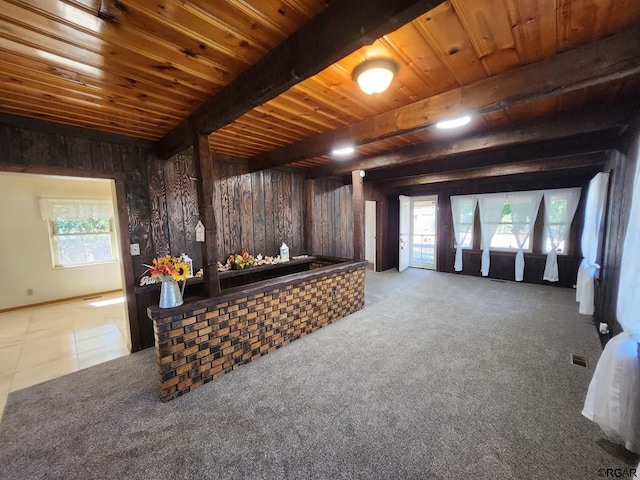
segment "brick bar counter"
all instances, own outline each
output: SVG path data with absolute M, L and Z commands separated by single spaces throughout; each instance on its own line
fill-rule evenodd
M 264 355 L 364 307 L 364 283 L 366 262 L 347 261 L 329 266 L 312 265 L 313 269 L 305 272 L 292 274 L 223 291 L 221 296 L 213 298 L 186 299 L 184 305 L 169 309 L 161 309 L 156 306 L 147 309 L 153 324 L 160 382 L 161 401 L 167 402 Z

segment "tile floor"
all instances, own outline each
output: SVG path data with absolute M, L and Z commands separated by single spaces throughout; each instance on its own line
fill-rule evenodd
M 0 419 L 9 393 L 88 367 L 129 354 L 128 323 L 125 304 L 121 293 L 115 293 L 43 306 L 0 313 Z

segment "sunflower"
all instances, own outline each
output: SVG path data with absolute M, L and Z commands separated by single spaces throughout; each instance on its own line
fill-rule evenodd
M 171 273 L 173 280 L 178 281 L 185 281 L 189 273 L 189 268 L 187 264 L 183 262 L 176 262 Z

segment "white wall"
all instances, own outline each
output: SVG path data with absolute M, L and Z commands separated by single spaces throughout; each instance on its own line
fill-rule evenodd
M 122 288 L 121 269 L 119 262 L 89 266 L 53 269 L 51 258 L 48 225 L 40 216 L 38 197 L 112 199 L 112 181 L 22 174 L 0 173 L 0 254 L 2 258 L 2 271 L 0 275 L 0 310 L 13 307 L 67 298 Z M 27 289 L 33 289 L 33 295 L 27 296 Z

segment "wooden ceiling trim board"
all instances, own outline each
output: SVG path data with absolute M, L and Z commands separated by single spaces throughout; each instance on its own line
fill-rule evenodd
M 218 2 L 214 5 L 209 0 L 185 0 L 182 4 L 183 8 L 213 25 L 217 28 L 225 31 L 229 34 L 255 45 L 258 49 L 264 52 L 269 51 L 285 38 L 282 34 L 271 29 L 267 30 L 264 26 L 245 15 L 239 10 L 232 7 L 226 2 Z
M 487 74 L 492 75 L 498 74 L 516 67 L 521 63 L 516 50 L 507 11 L 503 3 L 492 0 L 451 0 L 454 9 L 457 13 L 461 22 L 464 27 L 477 54 L 480 58 Z
M 179 89 L 185 94 L 194 98 L 201 98 L 212 91 L 216 86 L 208 81 L 203 81 L 199 84 L 194 82 L 193 76 L 187 75 L 174 68 L 160 68 L 148 59 L 132 51 L 112 46 L 106 50 L 104 41 L 90 35 L 69 28 L 78 39 L 66 38 L 61 36 L 59 32 L 44 29 L 37 31 L 0 19 L 0 35 L 6 38 L 36 47 L 41 51 L 77 62 L 98 69 L 123 72 L 133 78 L 146 80 L 161 85 L 165 88 Z M 60 30 L 59 24 L 49 20 L 52 28 Z M 80 40 L 85 39 L 84 45 Z
M 146 149 L 150 151 L 154 148 L 155 142 L 139 138 L 111 133 L 80 127 L 62 124 L 56 124 L 48 121 L 22 116 L 0 113 L 0 124 L 6 125 L 18 128 L 46 133 L 56 134 L 97 141 L 116 143 L 121 145 L 134 146 Z
M 206 102 L 198 110 L 162 139 L 158 150 L 161 157 L 166 158 L 188 146 L 194 132 L 209 133 L 229 123 L 253 108 L 279 95 L 298 82 L 319 72 L 336 61 L 354 51 L 365 43 L 383 35 L 430 9 L 439 2 L 431 0 L 352 0 L 348 2 L 334 2 L 239 76 L 227 87 Z M 359 22 L 344 22 L 345 18 L 357 18 Z
M 214 145 L 226 144 L 238 146 L 239 149 L 246 148 L 251 148 L 260 151 L 264 151 L 265 146 L 274 145 L 282 145 L 282 143 L 278 143 L 271 140 L 245 136 L 237 133 L 234 135 L 228 135 L 223 139 L 215 139 Z
M 204 99 L 210 89 L 198 86 L 198 89 L 180 83 L 181 80 L 161 72 L 147 70 L 121 62 L 113 58 L 107 60 L 105 56 L 25 28 L 0 20 L 0 37 L 3 41 L 0 46 L 15 53 L 23 53 L 26 48 L 16 47 L 17 45 L 28 48 L 33 48 L 36 60 L 46 55 L 45 60 L 60 63 L 68 68 L 78 68 L 83 71 L 94 71 L 94 76 L 100 76 L 103 71 L 111 71 L 117 73 L 124 74 L 129 78 L 140 80 L 158 85 L 188 99 Z M 73 62 L 70 66 L 69 61 Z
M 445 2 L 417 20 L 413 23 L 429 45 L 454 77 L 459 85 L 466 85 L 485 78 L 487 74 L 458 16 L 449 2 Z
M 62 123 L 69 123 L 77 125 L 91 125 L 87 128 L 99 129 L 103 128 L 111 130 L 117 128 L 124 132 L 129 132 L 133 129 L 139 129 L 142 135 L 146 138 L 157 139 L 157 129 L 155 124 L 149 124 L 139 118 L 132 115 L 127 117 L 123 117 L 118 114 L 111 114 L 105 111 L 97 117 L 94 110 L 77 107 L 62 111 L 54 106 L 45 106 L 39 108 L 38 112 L 45 114 L 51 117 L 59 118 Z M 33 105 L 30 97 L 25 97 L 24 95 L 13 92 L 10 98 L 2 98 L 0 102 L 4 107 L 9 108 L 20 109 L 24 111 L 33 111 Z M 167 122 L 158 121 L 161 126 Z
M 311 173 L 315 177 L 346 174 L 351 171 L 360 169 L 367 170 L 405 165 L 412 162 L 439 159 L 484 150 L 503 148 L 515 145 L 563 138 L 625 125 L 638 106 L 632 101 L 608 106 L 596 105 L 586 108 L 560 114 L 552 118 L 545 118 L 507 127 L 481 134 L 428 144 L 411 146 L 404 149 L 370 158 L 358 159 L 340 164 L 325 166 Z
M 19 85 L 30 89 L 34 91 L 53 91 L 62 99 L 67 98 L 85 101 L 90 101 L 103 106 L 111 106 L 125 114 L 128 111 L 135 111 L 148 117 L 151 121 L 157 117 L 172 118 L 176 123 L 184 116 L 177 112 L 154 107 L 149 104 L 132 103 L 130 99 L 117 95 L 102 96 L 95 91 L 80 85 L 76 85 L 74 89 L 50 80 L 57 80 L 57 77 L 48 78 L 45 76 L 37 77 L 31 74 L 27 71 L 21 70 L 13 66 L 11 76 L 0 72 L 0 83 L 4 82 L 8 85 Z M 2 68 L 2 62 L 0 62 L 0 71 L 8 71 Z M 62 100 L 60 104 L 65 103 Z
M 271 136 L 267 132 L 247 129 L 247 128 L 240 129 L 234 128 L 226 131 L 224 136 L 216 136 L 215 133 L 209 136 L 210 142 L 227 140 L 232 139 L 237 139 L 244 140 L 245 138 L 253 141 L 254 142 L 260 142 L 260 145 L 271 145 L 280 146 L 288 143 L 288 140 Z M 260 151 L 264 151 L 264 147 L 258 150 Z
M 301 133 L 308 132 L 320 133 L 321 129 L 313 126 L 304 121 L 298 120 L 287 113 L 282 113 L 281 110 L 270 103 L 262 107 L 258 107 L 254 109 L 255 113 L 269 119 L 272 122 L 276 125 L 283 123 L 290 127 L 295 126 Z
M 423 92 L 430 87 L 425 73 L 415 66 L 411 58 L 403 51 L 402 47 L 394 40 L 392 35 L 387 35 L 378 40 L 392 55 L 392 57 L 401 59 L 401 62 L 407 65 L 406 69 L 401 67 L 396 75 L 397 81 L 400 87 L 395 90 L 403 94 L 407 101 L 400 102 L 403 104 L 409 103 L 418 100 L 424 96 L 420 93 Z
M 127 19 L 132 12 L 148 17 L 163 25 L 164 29 L 177 30 L 194 40 L 211 47 L 218 53 L 230 58 L 234 58 L 246 65 L 250 65 L 254 63 L 265 54 L 266 50 L 259 48 L 257 44 L 248 42 L 243 38 L 220 29 L 212 22 L 204 20 L 201 16 L 195 15 L 182 7 L 181 3 L 170 0 L 158 0 L 154 2 L 139 2 L 131 0 L 108 0 L 103 3 L 103 10 L 117 18 Z M 203 50 L 198 47 L 195 51 Z M 223 65 L 229 62 L 224 61 Z
M 247 142 L 246 145 L 257 145 L 256 147 L 259 152 L 264 151 L 265 149 L 273 148 L 269 145 L 276 145 L 277 147 L 288 143 L 288 141 L 280 138 L 270 137 L 267 132 L 255 132 L 251 131 L 251 135 L 249 135 L 247 130 L 236 130 L 229 132 L 221 137 L 215 136 L 215 134 L 210 135 L 210 142 L 219 141 L 227 141 L 230 139 L 241 139 L 238 141 L 244 141 L 244 139 L 248 137 L 251 143 Z M 238 143 L 238 146 L 245 145 L 245 143 Z M 236 140 L 230 143 L 237 143 Z
M 516 50 L 522 63 L 526 64 L 535 62 L 551 56 L 557 54 L 557 25 L 556 0 L 504 0 L 512 29 Z
M 155 111 L 170 113 L 183 117 L 190 112 L 181 104 L 177 104 L 175 100 L 169 97 L 161 96 L 151 88 L 143 94 L 137 93 L 130 87 L 130 83 L 123 78 L 109 76 L 106 80 L 113 80 L 108 84 L 85 75 L 81 75 L 74 77 L 66 74 L 67 70 L 49 67 L 46 63 L 32 60 L 1 49 L 2 53 L 2 60 L 0 60 L 0 67 L 17 77 L 31 80 L 34 76 L 49 85 L 55 85 L 61 88 L 84 91 L 88 93 L 92 92 L 98 95 L 103 95 L 109 101 L 116 103 L 122 98 L 137 104 L 141 108 L 148 108 L 151 113 Z M 119 86 L 120 83 L 129 83 L 126 86 Z
M 425 128 L 439 120 L 469 113 L 481 114 L 532 101 L 580 90 L 590 86 L 640 74 L 640 26 L 617 35 L 556 55 L 545 60 L 488 78 L 475 83 L 422 100 L 330 132 L 260 155 L 251 161 L 251 170 L 258 170 L 286 164 L 307 157 L 315 157 L 330 151 L 333 145 L 346 141 L 356 145 L 362 145 L 388 137 L 412 132 Z
M 296 85 L 291 89 L 300 89 L 307 92 L 321 103 L 325 102 L 329 102 L 333 105 L 337 105 L 341 109 L 348 111 L 353 115 L 355 119 L 360 119 L 370 115 L 378 113 L 372 102 L 363 102 L 359 101 L 353 91 L 345 89 L 328 80 L 324 74 L 326 72 L 322 72 Z
M 129 118 L 134 118 L 141 122 L 151 127 L 156 126 L 159 121 L 163 121 L 169 123 L 174 123 L 178 121 L 179 117 L 157 116 L 151 119 L 148 113 L 138 108 L 133 108 L 123 109 L 121 106 L 106 102 L 99 98 L 88 98 L 77 95 L 68 95 L 67 92 L 59 91 L 56 87 L 43 85 L 42 87 L 24 85 L 8 81 L 4 85 L 4 89 L 0 94 L 0 98 L 5 97 L 11 99 L 13 95 L 21 95 L 30 100 L 33 108 L 37 108 L 43 101 L 48 103 L 53 102 L 59 105 L 67 103 L 64 109 L 65 112 L 73 112 L 78 108 L 89 112 L 98 113 L 98 117 L 105 112 L 109 112 L 114 115 Z M 0 73 L 0 81 L 3 80 L 4 75 Z
M 328 111 L 330 108 L 325 109 L 323 105 L 321 108 L 315 108 L 307 102 L 301 101 L 293 95 L 287 94 L 278 97 L 270 101 L 267 105 L 273 107 L 290 114 L 295 118 L 301 117 L 305 119 L 309 125 L 314 125 L 322 131 L 344 126 L 350 123 L 345 121 Z
M 357 115 L 348 107 L 346 107 L 341 104 L 343 102 L 328 102 L 327 99 L 322 97 L 308 87 L 309 83 L 318 83 L 316 82 L 310 82 L 310 79 L 291 88 L 286 94 L 294 96 L 302 100 L 306 98 L 317 104 L 321 105 L 328 110 L 335 112 L 335 117 L 340 118 L 342 122 L 349 123 L 353 122 L 365 117 L 367 115 Z M 241 116 L 238 120 L 242 118 Z
M 425 96 L 431 96 L 456 87 L 459 85 L 452 73 L 442 62 L 436 53 L 425 40 L 424 36 L 420 32 L 417 26 L 417 21 L 414 21 L 387 35 L 400 45 L 407 58 L 411 59 L 410 66 L 421 73 L 421 78 L 427 87 L 424 92 Z
M 301 24 L 301 18 L 295 19 L 291 15 L 287 15 L 287 12 L 278 5 L 279 2 L 265 2 L 264 6 L 270 10 L 260 10 L 249 2 L 238 0 L 232 0 L 228 2 L 251 18 L 275 31 L 280 32 L 283 37 L 286 38 L 298 29 Z
M 188 35 L 165 21 L 158 20 L 155 16 L 149 17 L 143 12 L 133 9 L 124 11 L 112 6 L 107 5 L 108 9 L 102 10 L 100 15 L 108 19 L 114 28 L 128 31 L 137 31 L 151 39 L 159 42 L 161 46 L 164 45 L 185 55 L 210 64 L 215 69 L 211 74 L 228 81 L 240 71 L 247 67 L 247 63 L 239 59 L 234 55 L 229 56 L 214 48 L 210 41 L 201 41 Z
M 238 129 L 244 131 L 253 131 L 254 129 L 271 137 L 278 139 L 287 143 L 300 140 L 302 136 L 299 129 L 292 127 L 288 129 L 285 125 L 281 128 L 277 128 L 266 118 L 254 115 L 250 118 L 244 116 L 228 126 L 213 133 L 211 136 L 219 135 L 222 132 L 231 131 L 234 129 Z
M 125 135 L 131 132 L 135 125 L 131 126 L 120 126 L 120 123 L 116 125 L 102 125 L 96 128 L 86 127 L 87 123 L 73 118 L 62 117 L 54 109 L 52 113 L 47 113 L 48 109 L 43 109 L 36 114 L 29 108 L 14 102 L 3 102 L 3 111 L 8 114 L 23 116 L 41 120 L 45 120 L 78 128 L 84 128 Z M 155 141 L 157 136 L 156 131 L 150 132 L 140 129 L 137 138 Z
M 598 38 L 602 38 L 611 34 L 614 32 L 623 30 L 631 27 L 640 21 L 640 3 L 636 0 L 616 0 L 610 2 L 607 14 L 606 21 L 602 22 L 597 32 Z
M 202 57 L 185 55 L 179 48 L 163 41 L 163 37 L 156 38 L 141 34 L 139 30 L 128 28 L 126 24 L 115 24 L 103 20 L 77 9 L 66 17 L 62 16 L 59 4 L 50 0 L 30 0 L 30 4 L 24 0 L 7 0 L 23 8 L 19 11 L 12 13 L 6 9 L 7 2 L 2 2 L 5 13 L 10 18 L 20 18 L 33 28 L 37 23 L 33 20 L 29 20 L 27 11 L 31 10 L 56 22 L 55 24 L 44 25 L 39 29 L 45 34 L 53 36 L 81 47 L 99 51 L 104 48 L 104 41 L 118 47 L 121 53 L 121 58 L 127 58 L 127 62 L 136 62 L 141 65 L 172 65 L 186 73 L 218 87 L 225 85 L 228 74 L 221 74 L 214 63 L 202 61 Z M 91 21 L 100 22 L 96 28 L 89 28 Z M 138 55 L 137 59 L 128 57 L 126 51 Z M 83 37 L 72 40 L 73 36 L 78 36 L 82 33 Z

